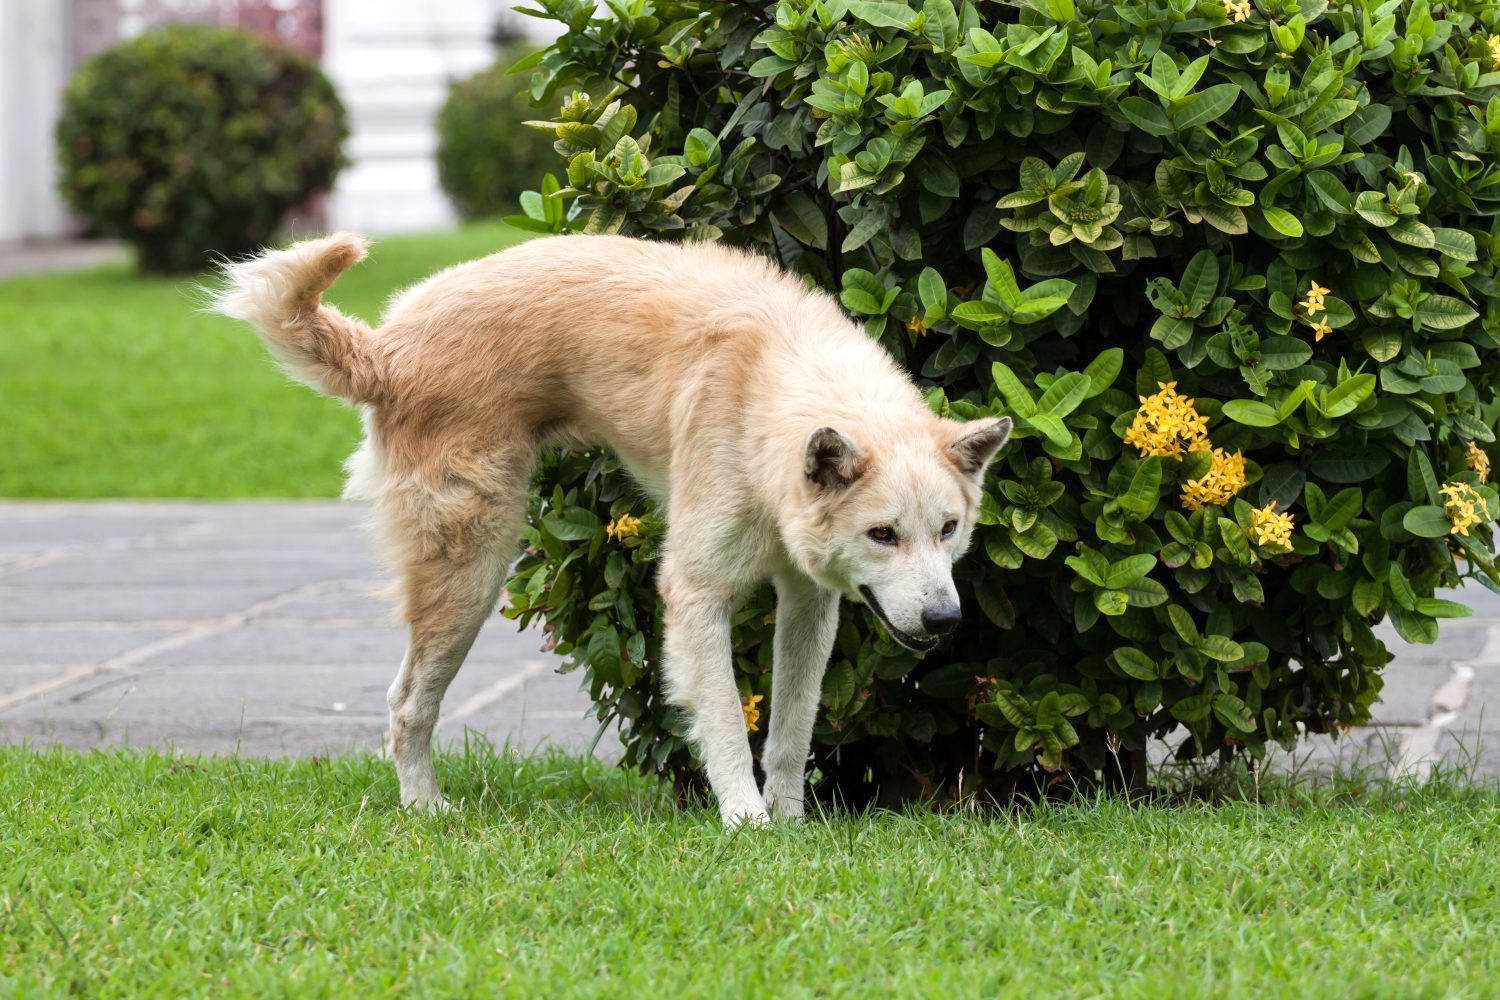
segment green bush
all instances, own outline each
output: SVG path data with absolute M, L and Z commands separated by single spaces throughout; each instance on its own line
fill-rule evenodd
M 233 255 L 252 251 L 271 239 L 288 211 L 331 183 L 344 163 L 340 148 L 347 134 L 344 110 L 331 84 L 310 60 L 283 47 L 247 34 L 202 27 L 170 27 L 129 40 L 87 61 L 68 86 L 56 132 L 63 194 L 97 231 L 126 239 L 137 248 L 140 267 L 154 271 L 192 271 L 203 267 L 210 252 Z
M 477 219 L 514 211 L 522 193 L 536 182 L 538 173 L 555 159 L 549 136 L 524 126 L 524 121 L 538 117 L 538 112 L 531 106 L 525 77 L 508 75 L 507 68 L 516 54 L 503 55 L 496 65 L 455 84 L 437 118 L 438 144 L 436 158 L 441 186 L 463 219 Z
M 1085 781 L 1115 773 L 1122 747 L 1135 764 L 1146 739 L 1185 727 L 1182 755 L 1246 752 L 1367 721 L 1389 654 L 1370 627 L 1386 617 L 1406 640 L 1432 642 L 1439 620 L 1468 610 L 1432 594 L 1467 577 L 1498 590 L 1488 515 L 1500 509 L 1487 478 L 1500 359 L 1496 219 L 1500 198 L 1500 15 L 1487 3 L 1253 0 L 906 2 L 787 0 L 777 5 L 615 1 L 601 18 L 583 0 L 542 0 L 568 30 L 535 64 L 539 94 L 576 84 L 610 91 L 568 98 L 553 129 L 568 181 L 527 199 L 533 227 L 750 243 L 828 289 L 925 384 L 933 409 L 965 418 L 1009 412 L 1018 429 L 989 481 L 974 552 L 959 566 L 968 622 L 952 641 L 922 660 L 897 648 L 862 611 L 846 608 L 814 748 L 823 788 L 851 799 L 1005 791 L 1057 768 Z M 686 778 L 691 755 L 656 689 L 658 605 L 650 569 L 665 527 L 605 454 L 567 453 L 545 465 L 531 549 L 509 585 L 519 619 L 543 618 L 562 652 L 585 667 L 602 719 L 621 719 L 630 762 Z M 745 696 L 769 696 L 771 607 L 763 593 L 738 616 L 737 663 Z

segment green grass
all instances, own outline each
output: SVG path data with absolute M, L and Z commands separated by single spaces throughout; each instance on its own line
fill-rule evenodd
M 337 496 L 341 485 L 341 463 L 358 443 L 359 429 L 355 411 L 285 380 L 248 326 L 203 313 L 195 282 L 139 277 L 125 263 L 91 270 L 0 281 L 0 428 L 4 429 L 6 457 L 0 464 L 0 497 L 280 497 Z M 488 253 L 523 238 L 521 232 L 489 223 L 442 234 L 377 240 L 370 259 L 343 276 L 327 298 L 342 308 L 375 322 L 388 295 L 444 266 Z
M 1046 806 L 1004 817 L 873 814 L 822 819 L 797 827 L 724 834 L 705 812 L 679 812 L 642 779 L 566 757 L 520 760 L 483 751 L 442 757 L 439 769 L 450 792 L 467 800 L 452 814 L 431 818 L 400 813 L 388 764 L 369 757 L 260 761 L 0 749 L 0 995 L 277 996 L 983 996 L 1493 996 L 1500 981 L 1500 792 L 1461 783 L 1358 791 L 1281 787 L 1261 803 L 1126 806 L 1116 801 Z

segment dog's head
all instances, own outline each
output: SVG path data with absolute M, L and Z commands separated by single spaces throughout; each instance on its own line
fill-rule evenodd
M 857 428 L 819 427 L 808 436 L 804 459 L 806 518 L 800 520 L 800 544 L 792 545 L 804 572 L 820 583 L 865 604 L 885 625 L 892 637 L 910 650 L 928 651 L 961 620 L 951 567 L 969 545 L 986 467 L 1010 435 L 1009 417 L 983 419 L 964 424 L 935 418 L 893 439 L 873 440 Z

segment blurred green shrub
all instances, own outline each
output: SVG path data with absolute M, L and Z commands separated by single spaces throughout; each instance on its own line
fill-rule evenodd
M 345 161 L 340 148 L 347 135 L 345 111 L 327 77 L 305 56 L 251 35 L 214 28 L 174 26 L 127 41 L 87 61 L 68 86 L 56 132 L 62 192 L 70 205 L 88 219 L 95 231 L 124 238 L 136 247 L 141 269 L 180 273 L 201 268 L 210 252 L 232 255 L 250 252 L 271 239 L 288 211 L 313 193 L 330 185 Z
M 510 62 L 524 53 L 514 51 L 502 55 L 495 65 L 455 84 L 438 116 L 437 162 L 441 186 L 463 219 L 476 219 L 513 211 L 526 188 L 534 184 L 540 169 L 554 160 L 551 135 L 524 126 L 523 121 L 546 116 L 530 106 L 526 83 L 529 77 L 506 75 Z

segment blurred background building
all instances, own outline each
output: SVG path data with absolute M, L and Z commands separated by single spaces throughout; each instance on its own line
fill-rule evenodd
M 77 228 L 57 194 L 53 133 L 61 91 L 84 58 L 159 24 L 188 22 L 238 27 L 271 35 L 319 59 L 349 111 L 351 134 L 346 149 L 350 162 L 323 207 L 326 225 L 375 233 L 437 228 L 453 220 L 453 212 L 437 181 L 433 119 L 451 83 L 491 64 L 495 54 L 491 39 L 501 28 L 513 32 L 538 22 L 511 13 L 509 0 L 35 0 L 0 0 L 0 245 L 67 237 Z

